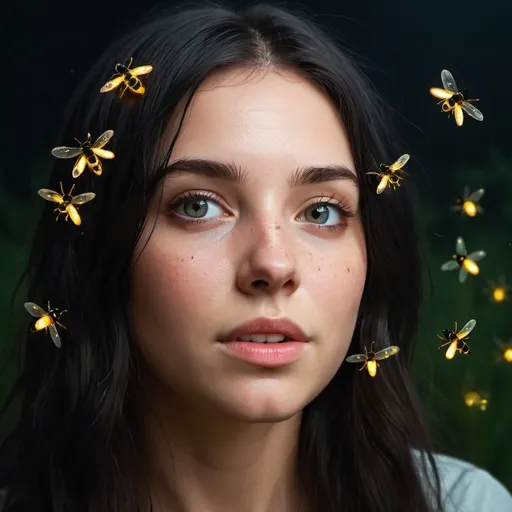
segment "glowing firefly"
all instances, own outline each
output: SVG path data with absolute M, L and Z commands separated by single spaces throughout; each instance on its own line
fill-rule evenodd
M 410 158 L 410 155 L 404 153 L 400 158 L 390 165 L 380 164 L 380 172 L 367 172 L 368 175 L 377 175 L 380 180 L 379 184 L 376 190 L 377 194 L 381 194 L 389 184 L 392 189 L 400 186 L 400 182 L 403 178 L 401 174 L 403 174 L 403 168 Z
M 364 362 L 363 366 L 358 370 L 362 371 L 366 367 L 370 376 L 373 377 L 377 374 L 377 368 L 380 367 L 378 361 L 382 360 L 397 354 L 400 350 L 398 346 L 390 346 L 374 353 L 373 347 L 375 343 L 372 340 L 370 350 L 365 347 L 365 354 L 357 354 L 351 355 L 346 358 L 346 362 L 353 363 Z
M 508 294 L 512 287 L 506 283 L 504 276 L 500 276 L 497 283 L 493 281 L 488 281 L 488 287 L 483 289 L 484 292 L 489 294 L 489 297 L 492 302 L 499 303 L 509 300 Z
M 478 407 L 482 411 L 486 411 L 488 403 L 487 393 L 482 393 L 475 391 L 469 391 L 465 393 L 464 398 L 465 405 L 469 407 Z
M 75 185 L 72 186 L 68 194 L 65 194 L 63 190 L 62 183 L 60 183 L 62 194 L 61 194 L 49 189 L 41 189 L 37 192 L 42 198 L 53 202 L 58 203 L 58 207 L 53 210 L 57 212 L 57 221 L 61 214 L 66 214 L 65 220 L 67 221 L 69 216 L 75 225 L 81 225 L 81 218 L 78 212 L 78 206 L 86 203 L 92 200 L 95 196 L 95 194 L 91 192 L 72 196 L 71 194 Z
M 462 196 L 457 197 L 456 202 L 457 204 L 451 207 L 452 211 L 459 211 L 464 214 L 470 217 L 474 217 L 478 213 L 483 213 L 483 208 L 478 203 L 480 199 L 481 199 L 485 192 L 483 188 L 478 189 L 471 193 L 469 187 L 465 186 Z
M 446 271 L 454 270 L 460 267 L 459 276 L 459 282 L 464 283 L 469 273 L 476 276 L 479 272 L 479 267 L 476 262 L 480 260 L 486 256 L 486 253 L 482 250 L 473 252 L 468 255 L 464 241 L 462 237 L 458 237 L 456 243 L 456 253 L 452 255 L 452 259 L 442 264 L 441 270 Z
M 499 354 L 497 358 L 496 362 L 500 362 L 504 361 L 508 363 L 512 363 L 512 339 L 507 343 L 503 343 L 499 338 L 495 338 L 495 342 L 499 350 Z
M 467 322 L 461 330 L 457 333 L 457 323 L 456 321 L 454 330 L 448 329 L 442 329 L 443 336 L 437 336 L 442 340 L 446 342 L 438 347 L 440 349 L 448 345 L 449 346 L 445 354 L 446 359 L 452 359 L 457 351 L 463 355 L 471 354 L 470 349 L 466 342 L 469 338 L 471 332 L 474 328 L 476 324 L 476 320 L 472 319 Z
M 464 119 L 464 112 L 479 121 L 483 121 L 483 114 L 469 102 L 480 101 L 477 99 L 466 99 L 467 91 L 463 90 L 459 92 L 453 76 L 447 69 L 441 71 L 441 78 L 444 89 L 436 87 L 430 88 L 430 93 L 435 97 L 442 100 L 438 103 L 442 104 L 442 111 L 454 116 L 457 125 L 462 126 Z
M 121 64 L 119 63 L 115 65 L 115 69 L 116 73 L 112 77 L 99 91 L 103 93 L 111 91 L 122 85 L 121 93 L 121 97 L 123 96 L 126 90 L 130 90 L 133 94 L 143 95 L 145 92 L 145 88 L 138 76 L 144 75 L 150 73 L 154 68 L 150 65 L 145 65 L 130 69 L 130 67 L 133 61 L 133 56 L 127 65 Z
M 48 304 L 48 311 L 45 310 L 33 302 L 26 302 L 24 305 L 25 308 L 32 316 L 40 318 L 34 323 L 34 332 L 48 329 L 55 345 L 59 348 L 61 347 L 61 339 L 55 324 L 57 324 L 64 328 L 64 327 L 59 321 L 62 314 L 66 312 L 66 310 L 61 310 L 58 308 L 51 308 L 49 301 Z
M 60 146 L 52 149 L 52 155 L 61 159 L 69 159 L 78 156 L 72 171 L 73 178 L 79 177 L 83 172 L 86 166 L 96 175 L 102 175 L 102 164 L 99 158 L 113 159 L 115 155 L 112 151 L 102 149 L 114 135 L 114 130 L 107 130 L 99 136 L 97 140 L 91 144 L 91 135 L 89 132 L 87 139 L 83 143 L 76 139 L 81 147 L 74 147 Z

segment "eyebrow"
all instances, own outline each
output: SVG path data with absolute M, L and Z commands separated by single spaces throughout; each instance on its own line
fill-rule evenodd
M 242 184 L 246 182 L 248 178 L 248 173 L 240 166 L 232 162 L 223 162 L 215 160 L 189 157 L 184 157 L 173 162 L 164 169 L 160 177 L 162 179 L 170 174 L 191 173 L 209 178 L 220 179 L 238 184 Z M 288 181 L 290 188 L 306 185 L 326 182 L 338 180 L 346 180 L 351 181 L 359 190 L 359 181 L 356 175 L 347 166 L 339 164 L 330 164 L 332 165 L 298 167 L 293 173 Z

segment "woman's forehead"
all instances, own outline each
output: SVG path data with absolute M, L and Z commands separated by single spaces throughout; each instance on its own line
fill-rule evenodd
M 235 70 L 232 76 L 225 73 L 219 77 L 213 76 L 196 92 L 187 111 L 173 150 L 172 159 L 199 155 L 218 160 L 229 159 L 247 163 L 248 169 L 271 161 L 280 166 L 316 165 L 320 163 L 340 164 L 354 169 L 350 148 L 343 125 L 336 110 L 328 98 L 318 87 L 299 75 L 288 72 L 269 72 L 244 79 Z

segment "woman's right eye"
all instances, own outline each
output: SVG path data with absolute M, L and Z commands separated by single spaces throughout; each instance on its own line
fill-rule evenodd
M 204 193 L 190 192 L 177 198 L 169 207 L 169 212 L 181 222 L 186 223 L 200 223 L 212 221 L 220 214 L 225 213 L 220 206 L 214 204 L 212 212 L 212 203 L 218 203 L 219 199 L 214 193 Z M 210 217 L 204 216 L 210 213 L 214 214 Z

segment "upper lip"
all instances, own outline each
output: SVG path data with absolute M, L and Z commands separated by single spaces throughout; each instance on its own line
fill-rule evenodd
M 270 318 L 261 317 L 249 321 L 236 327 L 221 338 L 220 341 L 228 341 L 235 340 L 239 337 L 246 336 L 253 334 L 280 334 L 295 341 L 306 342 L 309 340 L 301 328 L 291 320 L 287 318 L 272 319 Z

